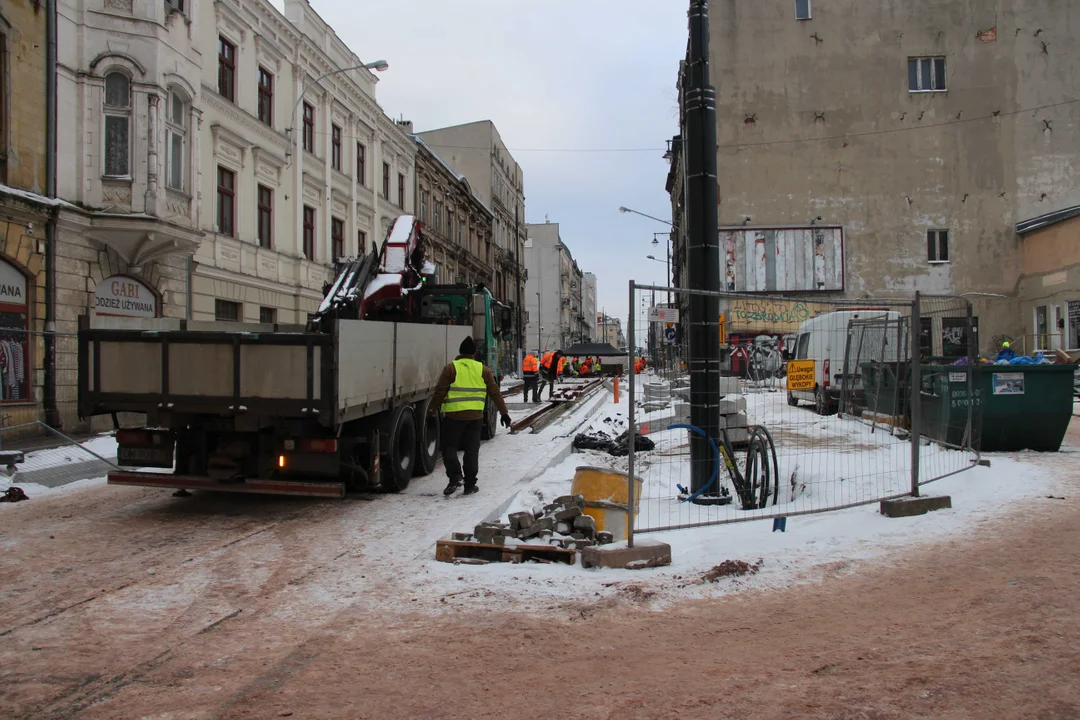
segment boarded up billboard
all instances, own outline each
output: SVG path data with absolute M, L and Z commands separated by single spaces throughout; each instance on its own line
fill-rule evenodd
M 758 333 L 781 334 L 795 333 L 803 321 L 821 314 L 837 309 L 827 304 L 798 301 L 785 301 L 763 298 L 759 300 L 749 298 L 721 299 L 721 309 L 725 311 L 727 331 L 733 333 Z
M 720 248 L 721 276 L 724 290 L 735 292 L 809 292 L 842 291 L 844 287 L 843 231 L 841 227 L 813 226 L 800 228 L 725 228 L 720 230 Z

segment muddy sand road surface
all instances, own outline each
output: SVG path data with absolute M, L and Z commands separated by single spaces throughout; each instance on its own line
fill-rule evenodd
M 500 718 L 520 714 L 530 717 L 659 718 L 1019 718 L 1071 720 L 1080 717 L 1080 496 L 1074 457 L 1046 459 L 1046 471 L 1072 467 L 1062 495 L 1019 502 L 1010 517 L 980 523 L 968 534 L 914 551 L 859 563 L 837 562 L 821 569 L 822 581 L 655 607 L 647 581 L 604 596 L 548 598 L 523 610 L 498 594 L 463 605 L 412 579 L 430 558 L 434 539 L 474 522 L 490 510 L 492 496 L 443 500 L 441 474 L 417 481 L 406 494 L 336 502 L 203 494 L 181 500 L 159 490 L 79 486 L 3 508 L 0 522 L 0 718 Z M 453 570 L 467 579 L 469 566 Z

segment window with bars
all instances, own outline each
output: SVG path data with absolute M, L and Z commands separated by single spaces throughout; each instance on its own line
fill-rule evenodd
M 270 307 L 260 307 L 260 323 L 273 325 L 277 323 L 277 309 Z
M 273 190 L 263 185 L 258 185 L 258 240 L 261 247 L 268 248 L 272 248 L 273 218 Z
M 302 133 L 303 139 L 303 149 L 308 152 L 315 153 L 315 110 L 313 106 L 305 102 L 303 105 L 303 129 Z
M 399 173 L 398 180 L 398 206 L 403 209 L 405 208 L 406 196 L 405 174 Z
M 105 76 L 104 111 L 104 175 L 110 177 L 130 177 L 130 134 L 131 112 L 131 91 L 129 78 L 125 74 L 113 71 Z
M 943 263 L 950 261 L 949 248 L 949 230 L 929 230 L 927 233 L 927 244 L 928 260 L 933 263 Z
M 303 208 L 303 256 L 309 260 L 314 260 L 315 252 L 315 209 L 305 205 Z
M 342 170 L 342 131 L 340 127 L 336 125 L 332 125 L 332 131 L 331 135 L 332 141 L 331 164 L 333 169 L 340 171 Z
M 342 219 L 332 218 L 331 223 L 332 259 L 336 260 L 344 256 L 344 228 L 345 224 Z
M 236 51 L 236 46 L 223 37 L 219 35 L 219 64 L 218 91 L 220 95 L 230 101 L 235 102 Z
M 260 66 L 259 70 L 258 89 L 258 116 L 259 120 L 269 126 L 273 126 L 273 99 L 274 75 L 264 68 Z
M 240 322 L 242 319 L 242 304 L 238 302 L 219 299 L 215 299 L 215 320 L 226 322 Z
M 389 163 L 383 163 L 382 192 L 382 197 L 388 200 L 390 199 L 390 182 L 391 168 Z
M 357 142 L 356 176 L 357 183 L 362 186 L 366 186 L 366 148 L 364 144 Z
M 946 57 L 914 57 L 908 59 L 909 92 L 940 92 L 946 90 Z
M 169 93 L 167 100 L 166 124 L 166 185 L 174 190 L 186 191 L 187 130 L 188 124 L 187 119 L 189 107 L 184 97 L 173 88 Z
M 236 192 L 234 172 L 219 166 L 217 173 L 218 232 L 222 234 L 235 237 L 235 196 Z

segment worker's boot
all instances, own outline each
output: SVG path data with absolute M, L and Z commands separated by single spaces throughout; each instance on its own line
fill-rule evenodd
M 478 492 L 478 487 L 475 482 L 471 483 L 466 482 L 464 486 L 463 495 L 470 495 Z
M 444 496 L 449 496 L 458 490 L 461 486 L 461 481 L 452 477 L 443 492 Z

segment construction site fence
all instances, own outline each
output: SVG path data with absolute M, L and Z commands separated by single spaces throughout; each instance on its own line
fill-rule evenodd
M 36 485 L 47 488 L 55 488 L 82 480 L 103 477 L 116 468 L 116 440 L 108 433 L 78 440 L 42 422 L 31 422 L 0 428 L 0 456 L 6 464 L 0 464 L 0 495 L 10 486 Z
M 696 291 L 631 284 L 628 338 L 631 367 L 645 358 L 646 371 L 631 375 L 629 424 L 654 444 L 650 451 L 631 443 L 625 469 L 639 479 L 633 531 L 639 533 L 831 511 L 916 494 L 923 485 L 968 469 L 978 464 L 981 404 L 971 362 L 978 345 L 970 301 L 962 297 L 868 298 L 844 300 L 798 296 Z M 696 325 L 717 347 L 692 342 L 691 303 L 702 298 L 709 313 Z M 718 392 L 692 380 L 692 374 L 719 370 Z M 694 422 L 712 419 L 713 432 L 706 438 Z M 693 462 L 704 463 L 705 470 L 692 471 Z M 693 444 L 705 449 L 692 458 Z

